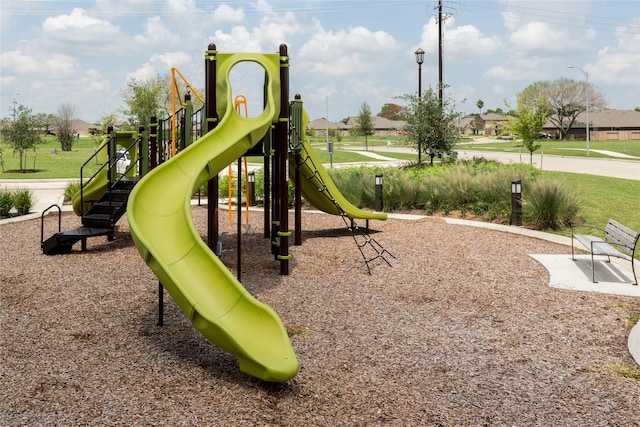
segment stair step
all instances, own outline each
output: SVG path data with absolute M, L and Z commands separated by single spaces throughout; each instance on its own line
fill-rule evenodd
M 70 253 L 74 244 L 86 238 L 105 235 L 111 235 L 114 231 L 108 228 L 80 227 L 80 228 L 54 234 L 54 235 L 42 243 L 42 250 L 45 255 L 50 255 Z

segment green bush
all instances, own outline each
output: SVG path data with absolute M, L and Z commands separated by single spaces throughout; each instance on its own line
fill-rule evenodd
M 563 183 L 558 181 L 541 180 L 532 182 L 528 187 L 526 193 L 523 189 L 523 217 L 527 224 L 533 228 L 542 230 L 547 229 L 551 229 L 556 230 L 569 225 L 577 215 L 579 207 L 579 199 L 573 192 L 569 191 Z
M 372 168 L 352 168 L 330 169 L 330 174 L 336 185 L 347 199 L 357 207 L 374 209 L 375 174 L 382 171 L 384 180 L 383 193 L 384 210 L 388 212 L 398 211 L 423 210 L 430 215 L 441 213 L 448 215 L 458 210 L 464 218 L 470 213 L 490 221 L 508 223 L 511 215 L 511 181 L 517 178 L 521 179 L 525 201 L 525 218 L 530 226 L 541 229 L 557 229 L 570 223 L 577 214 L 579 204 L 573 193 L 555 181 L 541 178 L 539 171 L 526 164 L 501 164 L 480 158 L 442 167 L 413 167 L 380 169 Z
M 12 192 L 13 205 L 20 216 L 28 214 L 33 206 L 33 198 L 32 194 L 29 190 L 23 189 L 17 189 Z
M 64 202 L 71 202 L 75 194 L 77 194 L 81 189 L 81 185 L 79 181 L 76 181 L 68 183 L 64 190 Z
M 13 208 L 13 195 L 11 191 L 4 189 L 0 188 L 0 216 L 4 217 L 9 215 L 9 211 Z

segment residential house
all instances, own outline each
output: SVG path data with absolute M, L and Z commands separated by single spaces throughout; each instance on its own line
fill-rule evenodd
M 589 130 L 590 140 L 640 140 L 640 111 L 630 110 L 620 110 L 608 109 L 610 110 L 589 111 Z M 576 118 L 571 129 L 567 135 L 567 139 L 586 139 L 586 112 L 582 112 Z M 551 122 L 547 122 L 543 127 L 543 132 L 554 134 L 558 131 Z
M 349 116 L 346 123 L 340 122 L 334 123 L 323 118 L 315 119 L 309 123 L 308 128 L 314 130 L 314 136 L 320 136 L 325 135 L 328 129 L 330 130 L 335 129 L 339 130 L 340 134 L 344 136 L 348 135 L 353 128 L 356 127 L 358 118 L 357 116 Z M 374 131 L 374 136 L 383 137 L 394 135 L 401 135 L 405 122 L 403 121 L 394 121 L 378 116 L 372 116 L 372 119 Z

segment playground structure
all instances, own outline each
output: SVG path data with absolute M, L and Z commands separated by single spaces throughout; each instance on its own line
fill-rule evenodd
M 112 133 L 95 154 L 107 158 L 103 165 L 82 188 L 73 209 L 82 217 L 83 228 L 70 232 L 58 233 L 42 243 L 43 252 L 52 254 L 70 252 L 74 243 L 81 239 L 86 249 L 86 239 L 93 232 L 112 237 L 116 219 L 112 213 L 126 210 L 133 240 L 142 257 L 187 317 L 206 338 L 238 359 L 241 371 L 266 381 L 285 381 L 296 376 L 298 363 L 284 326 L 276 312 L 253 297 L 240 283 L 240 264 L 237 279 L 219 259 L 218 226 L 218 174 L 237 159 L 240 178 L 240 158 L 248 153 L 259 153 L 264 156 L 264 187 L 265 237 L 271 238 L 272 253 L 280 265 L 280 274 L 289 274 L 289 221 L 288 178 L 295 181 L 295 244 L 301 244 L 301 197 L 323 212 L 341 216 L 352 234 L 370 274 L 370 262 L 379 259 L 389 264 L 387 257 L 394 257 L 356 224 L 355 219 L 386 219 L 385 213 L 365 211 L 350 204 L 339 192 L 306 141 L 304 132 L 308 119 L 299 96 L 289 103 L 288 82 L 289 62 L 286 45 L 281 45 L 278 53 L 221 53 L 211 44 L 205 54 L 206 78 L 206 101 L 204 109 L 194 113 L 187 96 L 184 110 L 172 116 L 170 133 L 166 128 L 167 121 L 152 120 L 151 129 L 129 134 L 125 145 L 119 132 Z M 255 118 L 242 117 L 233 103 L 229 75 L 234 65 L 246 61 L 258 63 L 265 70 L 264 111 Z M 208 187 L 208 242 L 204 242 L 197 231 L 190 213 L 192 195 L 206 183 Z M 131 153 L 132 163 L 121 177 L 115 175 L 115 148 L 119 145 Z M 116 195 L 126 193 L 125 202 L 115 207 Z M 106 212 L 90 214 L 92 208 L 106 205 Z M 241 205 L 241 180 L 238 180 L 238 212 Z M 129 183 L 132 187 L 117 193 L 122 182 Z M 92 227 L 91 219 L 100 219 L 102 227 Z M 239 223 L 238 256 L 241 252 Z M 179 116 L 180 132 L 176 125 Z

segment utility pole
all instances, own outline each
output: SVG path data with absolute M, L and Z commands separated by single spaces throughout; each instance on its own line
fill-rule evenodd
M 438 34 L 439 68 L 439 78 L 438 91 L 439 103 L 441 110 L 443 105 L 443 29 L 442 4 L 442 0 L 439 0 L 438 5 Z

